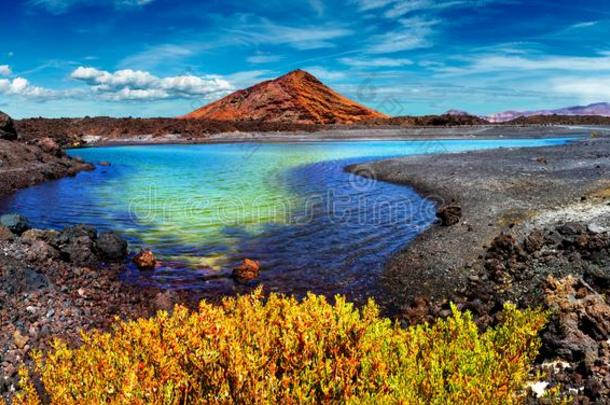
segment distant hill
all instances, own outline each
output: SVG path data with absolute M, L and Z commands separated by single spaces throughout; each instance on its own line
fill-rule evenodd
M 406 116 L 391 117 L 387 118 L 370 120 L 365 123 L 373 125 L 406 126 L 460 126 L 485 125 L 490 123 L 483 118 L 460 111 L 455 110 L 451 110 L 446 113 L 441 115 Z
M 552 110 L 526 111 L 522 112 L 516 111 L 507 111 L 494 114 L 485 118 L 492 123 L 501 123 L 513 121 L 520 117 L 543 116 L 550 116 L 554 115 L 559 116 L 591 116 L 610 117 L 610 104 L 603 102 L 601 103 L 596 103 L 585 106 L 576 106 L 563 108 Z
M 351 100 L 336 92 L 325 85 L 314 76 L 303 70 L 296 70 L 273 80 L 262 82 L 246 89 L 237 91 L 219 100 L 207 105 L 188 114 L 181 118 L 192 119 L 202 119 L 218 121 L 245 121 L 252 120 L 264 122 L 288 122 L 296 124 L 350 124 L 378 118 L 387 118 L 386 115 L 366 107 Z
M 590 115 L 559 115 L 556 114 L 552 115 L 541 115 L 523 116 L 507 122 L 502 123 L 500 124 L 513 125 L 587 125 L 610 126 L 610 116 Z

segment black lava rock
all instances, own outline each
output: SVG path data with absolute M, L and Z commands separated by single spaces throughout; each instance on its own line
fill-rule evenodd
M 119 261 L 123 259 L 127 256 L 127 249 L 128 245 L 126 241 L 113 232 L 103 232 L 98 237 L 96 241 L 96 247 L 99 254 L 103 260 L 115 261 Z
M 30 228 L 27 218 L 18 214 L 5 214 L 0 217 L 0 225 L 4 226 L 14 233 L 20 236 L 24 232 Z

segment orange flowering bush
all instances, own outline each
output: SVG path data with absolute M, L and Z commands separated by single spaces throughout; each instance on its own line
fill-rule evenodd
M 372 302 L 359 310 L 339 296 L 333 306 L 322 297 L 311 295 L 300 302 L 293 298 L 273 294 L 264 299 L 259 291 L 251 295 L 225 299 L 219 306 L 202 302 L 197 313 L 179 306 L 170 314 L 161 311 L 155 318 L 126 322 L 118 322 L 111 333 L 92 332 L 84 334 L 82 346 L 71 348 L 57 340 L 49 353 L 35 355 L 36 371 L 52 404 L 112 404 L 286 403 L 349 402 L 457 403 L 510 403 L 518 400 L 539 345 L 537 334 L 545 322 L 545 313 L 533 310 L 519 311 L 509 304 L 505 308 L 503 325 L 480 333 L 468 313 L 462 314 L 454 308 L 452 317 L 429 325 L 422 325 L 405 329 L 379 316 L 378 307 Z M 17 404 L 35 404 L 40 397 L 25 372 L 22 376 L 22 392 L 14 399 Z

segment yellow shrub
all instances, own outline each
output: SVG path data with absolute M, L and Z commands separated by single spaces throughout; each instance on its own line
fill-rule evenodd
M 371 302 L 360 311 L 340 297 L 333 306 L 320 296 L 310 295 L 302 302 L 276 294 L 265 298 L 258 291 L 252 295 L 225 299 L 220 307 L 202 302 L 198 312 L 192 313 L 182 307 L 176 307 L 171 315 L 161 312 L 151 319 L 117 323 L 112 333 L 89 333 L 83 335 L 84 342 L 79 348 L 71 349 L 58 340 L 49 354 L 36 354 L 36 370 L 52 402 L 59 404 L 126 403 L 132 404 L 225 403 L 401 402 L 406 403 L 509 403 L 518 400 L 530 367 L 539 347 L 538 332 L 544 325 L 546 315 L 538 311 L 519 311 L 509 305 L 505 307 L 505 322 L 499 327 L 480 333 L 469 315 L 453 310 L 453 316 L 445 321 L 404 329 L 379 316 L 378 308 Z M 27 378 L 22 378 L 26 388 L 17 399 L 16 403 L 37 403 L 36 393 Z

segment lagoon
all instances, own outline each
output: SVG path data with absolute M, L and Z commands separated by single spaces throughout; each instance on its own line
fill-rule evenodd
M 547 146 L 567 143 L 571 138 L 533 139 L 303 142 L 295 143 L 245 143 L 182 145 L 112 146 L 70 150 L 70 154 L 92 162 L 109 161 L 111 166 L 98 165 L 95 170 L 22 190 L 0 201 L 0 212 L 17 212 L 27 216 L 35 227 L 59 228 L 84 222 L 101 230 L 113 229 L 128 239 L 132 250 L 149 246 L 160 258 L 163 265 L 151 272 L 140 272 L 131 267 L 124 275 L 125 281 L 168 288 L 198 290 L 210 294 L 227 294 L 241 288 L 228 278 L 232 268 L 244 257 L 260 260 L 264 269 L 260 281 L 270 290 L 302 295 L 307 291 L 331 295 L 337 293 L 345 294 L 356 300 L 371 295 L 377 278 L 387 259 L 435 221 L 435 203 L 420 197 L 412 188 L 377 181 L 365 172 L 364 177 L 346 173 L 345 166 L 366 161 L 419 154 L 441 154 L 494 148 Z

